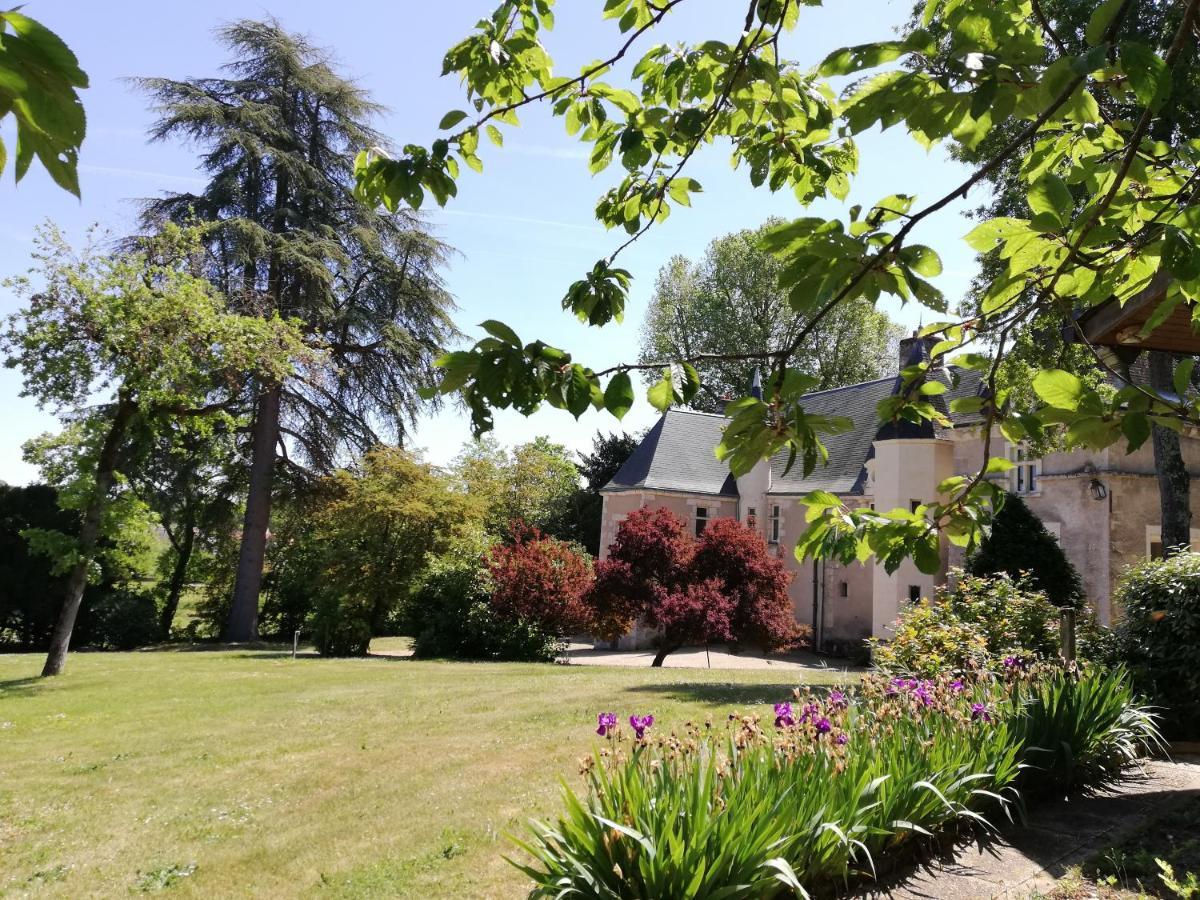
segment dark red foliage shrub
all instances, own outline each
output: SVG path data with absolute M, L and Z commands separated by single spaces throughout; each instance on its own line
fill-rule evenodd
M 672 648 L 689 644 L 733 640 L 732 626 L 735 604 L 719 580 L 714 578 L 687 584 L 674 591 L 664 593 L 660 600 L 647 610 L 647 622 L 664 630 L 664 646 Z
M 591 626 L 591 612 L 585 597 L 592 586 L 593 572 L 590 557 L 565 542 L 543 535 L 535 528 L 514 524 L 511 543 L 494 547 L 488 552 L 487 565 L 492 581 L 491 606 L 498 615 L 534 623 L 551 634 L 566 635 L 586 630 Z
M 609 558 L 625 561 L 629 564 L 635 577 L 671 587 L 685 582 L 695 546 L 684 521 L 665 508 L 640 508 L 629 514 L 619 527 L 616 538 L 609 548 Z
M 586 599 L 590 609 L 593 633 L 606 640 L 614 641 L 632 628 L 645 608 L 645 591 L 657 591 L 657 586 L 647 583 L 635 575 L 633 567 L 626 561 L 619 559 L 608 559 L 597 562 L 595 568 L 595 581 Z
M 793 645 L 800 635 L 788 589 L 792 576 L 781 559 L 771 554 L 766 542 L 757 532 L 732 519 L 717 519 L 710 523 L 698 541 L 691 565 L 692 578 L 717 581 L 733 605 L 731 630 L 739 642 L 746 642 L 771 650 Z
M 787 591 L 791 576 L 780 560 L 771 555 L 765 542 L 756 532 L 731 519 L 714 519 L 698 541 L 692 539 L 684 522 L 665 508 L 642 508 L 629 515 L 621 524 L 607 559 L 597 564 L 595 584 L 586 599 L 591 608 L 595 634 L 614 640 L 640 620 L 662 630 L 657 666 L 666 654 L 686 644 L 733 640 L 775 649 L 793 644 L 800 635 Z

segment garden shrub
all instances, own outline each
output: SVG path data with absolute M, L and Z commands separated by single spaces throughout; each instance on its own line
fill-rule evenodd
M 106 591 L 93 597 L 81 611 L 72 640 L 72 645 L 107 650 L 126 651 L 158 642 L 162 638 L 158 607 L 153 595 L 145 590 L 128 587 Z
M 1128 682 L 1122 671 L 1056 672 L 1041 688 L 1037 671 L 1011 669 L 1002 677 L 915 679 L 868 676 L 856 692 L 801 693 L 764 715 L 731 715 L 725 727 L 692 723 L 670 734 L 649 716 L 631 716 L 626 730 L 614 713 L 600 713 L 598 730 L 605 743 L 585 765 L 586 795 L 565 789 L 566 810 L 554 825 L 533 824 L 531 839 L 517 842 L 532 858 L 531 864 L 515 863 L 535 882 L 531 896 L 696 897 L 750 898 L 825 895 L 905 861 L 922 842 L 965 826 L 987 827 L 1019 800 L 1019 791 L 1061 763 L 1060 755 L 1031 767 L 1032 740 L 1068 744 L 1080 753 L 1073 773 L 1077 783 L 1128 761 L 1157 742 L 1152 718 L 1131 706 Z M 1086 712 L 1096 707 L 1124 709 L 1117 718 Z M 1058 712 L 1050 716 L 1037 710 L 1049 701 Z
M 642 508 L 631 513 L 621 524 L 605 560 L 597 564 L 595 585 L 588 597 L 595 634 L 614 641 L 640 620 L 659 631 L 659 651 L 652 664 L 659 667 L 666 655 L 683 646 L 718 641 L 753 643 L 768 651 L 792 645 L 800 637 L 787 591 L 792 576 L 781 561 L 771 554 L 763 538 L 752 529 L 732 519 L 715 519 L 697 540 L 692 539 L 684 522 L 666 508 Z
M 1039 672 L 1035 666 L 1031 671 L 1015 673 L 1022 679 L 1017 695 L 1020 715 L 1012 717 L 1013 738 L 1024 747 L 1022 761 L 1028 768 L 1024 779 L 1037 789 L 1070 789 L 1085 785 L 1096 787 L 1114 780 L 1143 750 L 1159 748 L 1157 717 L 1139 704 L 1135 688 L 1126 671 L 1120 667 L 1096 667 L 1082 678 L 1057 666 Z
M 1053 606 L 1082 606 L 1085 596 L 1080 576 L 1066 556 L 1057 540 L 1019 496 L 1007 493 L 1003 504 L 992 520 L 990 531 L 977 550 L 967 558 L 964 568 L 971 575 L 986 576 L 1005 573 L 1015 580 L 1024 579 L 1029 587 L 1044 594 Z
M 1116 604 L 1124 613 L 1117 630 L 1121 655 L 1127 663 L 1138 687 L 1163 709 L 1164 727 L 1170 737 L 1200 739 L 1200 553 L 1181 553 L 1164 560 L 1147 561 L 1130 569 L 1119 584 L 1115 595 Z
M 491 607 L 499 618 L 525 621 L 548 633 L 564 636 L 584 631 L 590 626 L 591 616 L 585 597 L 592 585 L 593 573 L 591 558 L 583 549 L 558 539 L 541 534 L 537 529 L 516 521 L 511 527 L 511 542 L 492 547 L 485 558 L 491 582 Z
M 560 640 L 530 621 L 497 615 L 491 604 L 491 578 L 484 561 L 490 547 L 490 538 L 480 532 L 455 542 L 448 551 L 431 560 L 408 600 L 403 604 L 396 629 L 414 637 L 414 653 L 420 657 L 445 657 L 471 659 L 521 661 L 553 661 L 559 653 Z
M 770 552 L 762 536 L 755 530 L 731 518 L 721 518 L 710 523 L 698 540 L 690 568 L 691 578 L 697 582 L 714 582 L 732 605 L 729 630 L 735 640 L 760 647 L 767 652 L 793 645 L 800 636 L 791 599 L 788 590 L 792 577 L 782 560 Z
M 963 671 L 1000 667 L 1006 658 L 1041 659 L 1056 657 L 1059 650 L 1058 609 L 1023 578 L 1014 579 L 1006 574 L 985 577 L 953 572 L 950 585 L 939 587 L 934 598 L 905 606 L 893 626 L 894 636 L 889 641 L 871 639 L 873 661 L 882 671 L 931 676 L 946 671 Z
M 0 484 L 0 650 L 46 651 L 65 593 L 66 575 L 55 570 L 53 557 L 37 550 L 29 538 L 30 532 L 75 536 L 79 528 L 79 513 L 60 508 L 57 489 L 48 485 L 11 486 Z M 154 619 L 154 602 L 139 591 L 139 581 L 148 573 L 139 569 L 142 534 L 135 534 L 115 540 L 102 538 L 95 563 L 98 577 L 86 587 L 71 646 L 101 649 L 127 649 L 157 640 L 157 634 L 144 631 L 146 609 Z M 131 617 L 127 628 L 114 613 L 123 608 Z
M 375 630 L 371 625 L 376 606 L 362 594 L 327 590 L 319 592 L 307 624 L 313 643 L 320 654 L 331 656 L 361 656 L 366 654 Z

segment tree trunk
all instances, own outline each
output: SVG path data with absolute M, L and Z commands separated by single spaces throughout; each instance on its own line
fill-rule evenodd
M 1165 558 L 1190 549 L 1190 478 L 1181 454 L 1179 434 L 1171 429 L 1155 424 L 1152 431 L 1153 452 L 1160 497 L 1161 541 Z M 1169 352 L 1151 351 L 1149 355 L 1150 383 L 1155 390 L 1166 393 L 1174 393 L 1173 377 L 1174 359 Z
M 675 651 L 681 648 L 678 645 L 660 647 L 655 656 L 652 662 L 652 667 L 662 667 L 666 656 Z
M 262 580 L 272 500 L 273 476 L 279 430 L 281 387 L 273 384 L 265 390 L 259 400 L 254 426 L 248 494 L 230 614 L 223 637 L 227 642 L 247 642 L 257 639 L 258 601 Z
M 100 533 L 102 519 L 109 495 L 115 481 L 116 459 L 127 428 L 136 410 L 135 402 L 121 391 L 113 418 L 96 462 L 93 492 L 84 511 L 78 540 L 79 558 L 69 573 L 62 607 L 53 632 L 46 661 L 42 673 L 43 678 L 60 674 L 64 666 L 74 626 L 86 587 L 88 574 Z
M 168 592 L 161 615 L 160 626 L 164 639 L 169 639 L 171 629 L 178 607 L 193 549 L 196 529 L 190 512 L 184 526 L 184 531 L 181 543 L 176 549 L 177 555 L 169 583 Z

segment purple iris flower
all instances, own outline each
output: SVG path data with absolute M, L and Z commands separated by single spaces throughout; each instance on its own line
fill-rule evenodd
M 962 693 L 965 689 L 964 681 L 960 678 L 951 682 L 950 687 L 954 693 Z
M 844 733 L 840 733 L 835 739 L 835 743 L 839 745 L 844 745 L 849 742 L 848 735 Z
M 828 718 L 822 717 L 814 721 L 814 724 L 818 735 L 825 734 L 832 730 L 832 725 Z
M 1008 656 L 1003 661 L 1004 667 L 1010 669 L 1025 669 L 1025 662 L 1023 658 L 1016 656 Z
M 643 739 L 646 730 L 652 726 L 654 722 L 654 715 L 641 716 L 631 715 L 629 721 L 637 739 Z
M 603 712 L 599 714 L 597 719 L 598 723 L 597 734 L 605 738 L 617 725 L 617 717 L 615 713 L 609 712 Z
M 779 728 L 790 727 L 796 724 L 791 704 L 784 701 L 784 703 L 778 703 L 774 705 L 775 719 L 775 727 Z
M 849 702 L 847 696 L 839 690 L 835 690 L 830 691 L 829 700 L 829 707 L 836 709 L 843 709 L 847 708 Z
M 989 723 L 993 720 L 985 704 L 981 703 L 973 703 L 971 709 L 971 719 L 974 721 L 981 721 Z
M 930 693 L 928 687 L 928 683 L 921 683 L 915 688 L 914 695 L 924 706 L 928 707 L 932 705 L 934 701 L 933 697 Z

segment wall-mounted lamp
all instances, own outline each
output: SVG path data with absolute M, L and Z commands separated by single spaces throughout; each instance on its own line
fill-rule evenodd
M 1096 501 L 1104 500 L 1108 495 L 1108 490 L 1104 483 L 1094 477 L 1090 481 L 1089 488 L 1092 496 Z

